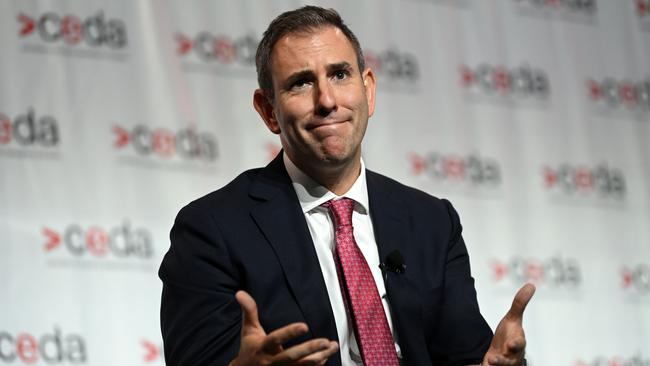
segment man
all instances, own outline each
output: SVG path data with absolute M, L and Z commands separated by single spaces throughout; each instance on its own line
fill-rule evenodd
M 524 309 L 535 288 L 527 284 L 516 296 L 511 309 L 498 326 L 494 336 L 479 311 L 459 219 L 451 204 L 366 170 L 361 157 L 361 143 L 375 104 L 375 77 L 373 71 L 365 66 L 359 42 L 335 11 L 309 6 L 282 14 L 270 24 L 258 48 L 256 59 L 260 89 L 254 92 L 254 106 L 271 132 L 278 134 L 284 151 L 266 167 L 245 172 L 227 185 L 181 209 L 171 233 L 171 247 L 159 269 L 163 287 L 161 321 L 167 365 L 404 365 L 522 365 L 525 342 L 521 321 Z

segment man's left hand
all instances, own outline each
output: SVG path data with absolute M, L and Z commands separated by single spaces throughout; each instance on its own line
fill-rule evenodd
M 481 366 L 519 366 L 523 365 L 526 342 L 524 331 L 522 326 L 523 314 L 526 307 L 535 292 L 535 286 L 529 283 L 521 288 L 516 294 L 510 309 L 498 325 L 488 351 L 485 355 Z

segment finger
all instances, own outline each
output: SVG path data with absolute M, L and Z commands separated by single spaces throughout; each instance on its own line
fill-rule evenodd
M 302 365 L 316 365 L 325 361 L 338 350 L 338 344 L 323 338 L 313 339 L 287 349 L 274 357 L 272 364 L 277 365 L 295 364 Z
M 307 333 L 308 329 L 307 325 L 304 323 L 293 323 L 278 329 L 268 334 L 264 341 L 262 345 L 263 349 L 270 352 L 273 352 L 283 345 L 285 343 L 292 339 Z
M 521 337 L 514 339 L 507 342 L 506 346 L 508 355 L 520 355 L 524 350 L 526 346 L 526 343 L 525 338 Z
M 506 316 L 512 319 L 519 321 L 523 318 L 523 314 L 526 307 L 529 302 L 534 294 L 536 289 L 533 284 L 527 283 L 519 290 L 515 296 L 511 307 Z
M 330 341 L 328 346 L 326 349 L 314 353 L 301 359 L 298 363 L 298 365 L 324 365 L 330 357 L 331 357 L 337 352 L 339 348 L 338 343 L 334 341 Z
M 491 366 L 516 366 L 520 364 L 521 363 L 520 359 L 516 358 L 510 358 L 502 356 L 494 355 L 489 357 L 488 358 L 488 365 Z
M 253 298 L 246 292 L 239 290 L 235 296 L 242 310 L 242 332 L 247 328 L 251 327 L 258 328 L 262 328 L 259 322 L 257 306 Z

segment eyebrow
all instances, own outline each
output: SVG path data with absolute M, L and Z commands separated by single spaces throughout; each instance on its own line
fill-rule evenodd
M 312 70 L 306 69 L 294 73 L 289 76 L 286 80 L 284 84 L 285 88 L 290 88 L 296 81 L 302 80 L 311 81 L 315 79 L 315 74 Z M 345 60 L 341 62 L 334 63 L 326 66 L 327 72 L 328 74 L 339 70 L 347 70 L 351 68 L 351 64 Z
M 327 66 L 327 69 L 328 73 L 331 72 L 340 70 L 349 69 L 351 68 L 351 64 L 350 63 L 346 61 L 342 61 L 342 62 L 331 64 Z
M 302 80 L 311 81 L 315 79 L 315 75 L 313 71 L 309 70 L 301 70 L 290 75 L 286 80 L 284 84 L 284 88 L 287 89 L 291 88 L 292 85 L 296 82 L 300 80 Z

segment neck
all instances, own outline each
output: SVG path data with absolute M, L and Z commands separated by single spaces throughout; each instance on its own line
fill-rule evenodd
M 353 158 L 348 161 L 338 164 L 334 164 L 330 162 L 320 162 L 317 164 L 307 164 L 304 166 L 298 165 L 292 158 L 292 162 L 307 175 L 315 181 L 337 195 L 342 195 L 348 192 L 359 176 L 361 171 L 360 150 Z

